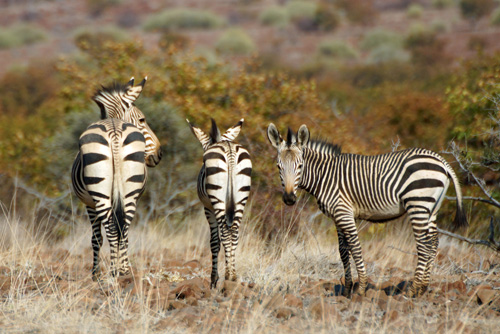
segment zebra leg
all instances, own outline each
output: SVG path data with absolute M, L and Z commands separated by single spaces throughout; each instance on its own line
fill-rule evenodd
M 233 229 L 234 225 L 230 228 L 228 228 L 224 221 L 220 223 L 221 238 L 221 242 L 224 248 L 225 256 L 225 265 L 226 263 L 225 272 L 225 279 L 227 280 L 236 281 L 237 277 L 236 278 L 234 251 L 235 247 L 233 247 L 234 230 Z M 238 237 L 236 229 L 236 244 Z
M 420 295 L 422 287 L 423 282 L 424 274 L 429 263 L 429 258 L 432 247 L 431 242 L 429 238 L 429 230 L 427 221 L 423 222 L 420 220 L 415 220 L 410 216 L 411 221 L 416 241 L 417 251 L 417 266 L 415 272 L 414 279 L 408 290 L 408 296 L 412 297 L 416 297 Z
M 209 209 L 205 208 L 205 214 L 210 226 L 210 244 L 212 256 L 212 260 L 211 283 L 211 288 L 216 288 L 217 283 L 219 278 L 218 273 L 218 257 L 220 249 L 219 227 L 215 216 Z
M 341 259 L 343 264 L 345 275 L 345 287 L 343 295 L 350 298 L 353 285 L 351 269 L 350 262 L 350 250 L 348 246 L 347 241 L 344 234 L 337 228 L 338 239 L 339 245 L 339 251 Z
M 128 255 L 128 223 L 127 225 L 124 229 L 124 231 L 120 231 L 120 236 L 118 246 L 118 253 L 119 273 L 121 275 L 129 275 L 130 273 L 130 265 Z
M 110 262 L 111 272 L 112 276 L 117 276 L 117 259 L 119 244 L 119 232 L 117 227 L 112 218 L 112 212 L 106 220 L 104 225 L 106 232 L 107 238 L 109 242 L 110 246 Z
M 358 292 L 360 295 L 364 295 L 367 285 L 367 276 L 365 267 L 362 255 L 361 247 L 358 236 L 358 232 L 355 223 L 354 217 L 351 212 L 345 214 L 345 212 L 340 215 L 338 215 L 334 218 L 337 224 L 337 229 L 339 229 L 344 236 L 343 241 L 347 241 L 347 248 L 350 252 L 355 264 L 358 275 L 359 283 L 359 288 Z M 347 271 L 346 273 L 346 290 L 348 282 Z M 350 283 L 352 286 L 352 278 L 350 278 Z M 339 244 L 339 250 L 340 248 L 340 242 Z M 344 258 L 343 261 L 344 264 Z
M 92 280 L 97 281 L 100 275 L 99 264 L 99 258 L 100 248 L 102 247 L 103 239 L 101 231 L 101 221 L 97 217 L 95 209 L 87 206 L 87 210 L 90 221 L 91 222 L 92 230 L 91 242 L 93 251 L 93 257 Z
M 231 280 L 236 282 L 237 278 L 235 266 L 235 254 L 239 239 L 239 223 L 235 222 L 234 222 L 230 230 L 231 240 L 230 246 L 231 262 L 232 273 L 229 278 Z
M 437 216 L 432 216 L 429 225 L 428 233 L 429 245 L 429 249 L 428 258 L 424 273 L 420 290 L 418 293 L 420 295 L 426 292 L 430 281 L 430 274 L 432 270 L 435 260 L 437 252 L 439 241 L 437 230 L 437 226 L 435 222 Z

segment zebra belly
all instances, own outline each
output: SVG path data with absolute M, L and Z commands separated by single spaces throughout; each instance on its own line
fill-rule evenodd
M 378 222 L 376 221 L 382 222 L 394 219 L 399 217 L 403 215 L 406 211 L 401 202 L 395 203 L 382 208 L 375 209 L 365 208 L 356 208 L 355 213 L 355 217 L 361 219 L 373 222 Z

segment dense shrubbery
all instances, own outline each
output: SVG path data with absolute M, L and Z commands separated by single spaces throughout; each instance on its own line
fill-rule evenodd
M 230 29 L 223 33 L 223 35 L 219 39 L 216 44 L 216 50 L 222 54 L 233 55 L 245 55 L 249 54 L 255 50 L 255 45 L 252 39 L 247 33 L 240 29 Z
M 421 71 L 433 64 L 404 62 L 391 60 L 377 64 L 336 67 L 333 71 L 322 68 L 313 73 L 314 80 L 296 78 L 282 71 L 264 72 L 254 63 L 234 67 L 227 64 L 211 61 L 184 50 L 178 50 L 176 42 L 165 42 L 160 50 L 146 52 L 138 41 L 116 42 L 113 38 L 97 43 L 89 43 L 87 38 L 77 40 L 82 53 L 78 57 L 59 60 L 54 66 L 39 65 L 8 73 L 0 83 L 0 171 L 29 180 L 30 184 L 52 195 L 68 191 L 69 171 L 76 149 L 77 138 L 86 125 L 100 117 L 90 97 L 100 85 L 148 75 L 149 79 L 143 94 L 136 104 L 145 112 L 151 126 L 164 146 L 166 156 L 157 169 L 151 171 L 151 180 L 140 208 L 140 215 L 150 218 L 173 216 L 180 222 L 183 212 L 196 202 L 194 182 L 201 163 L 201 149 L 183 119 L 187 118 L 208 131 L 210 117 L 215 118 L 221 128 L 227 128 L 244 116 L 245 123 L 238 140 L 247 147 L 254 157 L 254 192 L 252 196 L 252 216 L 264 225 L 263 234 L 277 227 L 283 204 L 279 198 L 279 180 L 274 161 L 274 153 L 267 141 L 265 131 L 269 122 L 274 122 L 282 132 L 289 126 L 296 130 L 300 124 L 306 123 L 314 136 L 326 138 L 343 145 L 345 152 L 368 154 L 387 152 L 399 137 L 402 147 L 420 146 L 439 151 L 445 148 L 449 139 L 466 140 L 474 147 L 481 148 L 485 142 L 498 144 L 485 135 L 493 125 L 489 112 L 495 105 L 483 96 L 495 96 L 496 80 L 500 74 L 499 57 L 487 57 L 462 65 L 463 71 L 452 78 L 446 68 L 438 63 L 429 71 Z M 415 49 L 435 46 L 435 35 L 429 36 L 407 37 L 406 46 L 415 57 Z M 389 35 L 366 44 L 372 54 L 382 46 L 393 45 L 395 37 Z M 448 85 L 449 93 L 445 100 L 443 91 Z M 336 54 L 335 48 L 327 50 L 326 54 Z M 495 158 L 485 151 L 484 157 Z M 452 204 L 444 210 L 455 210 Z
M 208 11 L 183 8 L 176 8 L 174 9 L 169 9 L 157 14 L 151 16 L 144 24 L 144 29 L 149 31 L 156 30 L 166 31 L 176 29 L 208 29 L 220 27 L 225 24 L 225 19 L 222 18 Z
M 0 49 L 6 49 L 19 46 L 24 45 L 32 44 L 46 39 L 46 35 L 43 29 L 31 25 L 23 24 L 17 24 L 0 30 Z

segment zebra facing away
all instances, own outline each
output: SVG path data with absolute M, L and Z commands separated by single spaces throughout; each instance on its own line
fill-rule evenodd
M 128 245 L 128 228 L 135 215 L 137 201 L 144 190 L 147 178 L 146 166 L 153 167 L 159 163 L 162 154 L 159 141 L 146 122 L 144 114 L 132 103 L 139 97 L 147 78 L 135 87 L 133 77 L 128 83 L 100 89 L 93 98 L 100 108 L 102 120 L 91 124 L 81 135 L 79 141 L 79 150 L 72 167 L 72 185 L 77 196 L 86 206 L 92 228 L 93 267 L 92 272 L 93 281 L 99 279 L 99 252 L 103 242 L 101 228 L 103 224 L 110 245 L 111 273 L 125 275 L 131 272 L 127 255 Z
M 340 147 L 323 141 L 311 140 L 308 128 L 303 124 L 296 135 L 289 128 L 286 141 L 281 136 L 273 123 L 268 126 L 268 139 L 277 150 L 277 163 L 284 192 L 283 201 L 288 205 L 295 204 L 297 188 L 304 189 L 316 198 L 320 210 L 335 221 L 339 243 L 339 251 L 345 273 L 345 295 L 350 296 L 353 285 L 350 266 L 350 256 L 352 256 L 358 273 L 360 294 L 364 294 L 367 284 L 367 277 L 355 223 L 355 219 L 362 219 L 377 223 L 383 223 L 407 214 L 412 225 L 417 247 L 417 265 L 413 282 L 408 289 L 408 296 L 418 296 L 426 291 L 438 246 L 436 216 L 444 198 L 451 178 L 455 186 L 457 201 L 457 212 L 454 222 L 454 227 L 464 227 L 468 224 L 463 210 L 462 195 L 456 175 L 448 163 L 439 155 L 428 150 L 415 148 L 374 156 L 367 156 L 341 153 Z
M 210 244 L 212 255 L 211 287 L 215 289 L 218 279 L 218 257 L 221 241 L 225 252 L 225 279 L 234 281 L 237 279 L 235 267 L 235 252 L 237 247 L 239 235 L 239 226 L 241 222 L 245 206 L 250 193 L 252 164 L 248 151 L 240 145 L 233 142 L 239 133 L 243 123 L 243 118 L 234 126 L 229 128 L 222 136 L 213 118 L 212 127 L 210 135 L 206 135 L 201 129 L 188 122 L 193 133 L 200 142 L 204 150 L 203 165 L 199 174 L 197 189 L 200 200 L 204 206 L 204 211 L 210 227 Z

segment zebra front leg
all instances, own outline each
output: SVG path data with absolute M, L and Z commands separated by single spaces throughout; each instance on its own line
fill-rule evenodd
M 101 221 L 97 217 L 96 212 L 93 208 L 87 207 L 87 210 L 91 224 L 92 231 L 91 242 L 92 247 L 93 251 L 93 257 L 92 280 L 96 282 L 99 278 L 100 274 L 99 261 L 99 257 L 100 249 L 102 246 L 103 240 L 101 230 Z
M 335 220 L 337 224 L 337 229 L 339 229 L 344 236 L 343 240 L 347 242 L 347 247 L 354 261 L 358 275 L 359 283 L 359 287 L 358 292 L 360 295 L 364 295 L 367 285 L 367 278 L 366 271 L 362 255 L 361 247 L 358 236 L 358 232 L 355 223 L 354 217 L 351 212 L 345 213 L 345 212 L 337 215 Z M 346 274 L 346 290 L 347 288 L 347 272 Z M 352 285 L 352 278 L 351 283 Z
M 353 285 L 351 269 L 350 262 L 350 251 L 344 234 L 337 228 L 338 239 L 339 245 L 339 251 L 341 259 L 343 264 L 345 275 L 345 288 L 342 294 L 347 297 L 350 298 L 352 290 Z
M 219 278 L 218 273 L 218 257 L 220 249 L 219 227 L 214 215 L 209 209 L 205 208 L 205 214 L 210 226 L 210 244 L 212 256 L 212 260 L 211 283 L 211 288 L 216 288 L 217 283 Z

